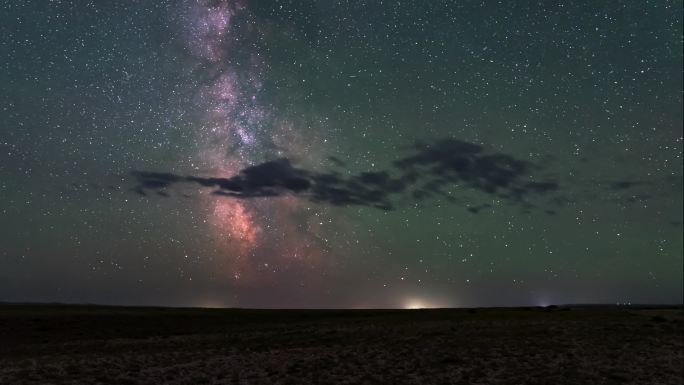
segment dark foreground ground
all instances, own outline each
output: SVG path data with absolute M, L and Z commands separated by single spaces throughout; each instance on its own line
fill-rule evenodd
M 683 329 L 682 309 L 636 309 L 614 308 L 531 309 L 361 310 L 344 311 L 128 308 L 81 306 L 28 306 L 0 305 L 0 384 L 373 384 L 684 384 Z

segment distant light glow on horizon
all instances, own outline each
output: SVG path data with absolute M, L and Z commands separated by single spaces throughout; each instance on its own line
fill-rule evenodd
M 444 304 L 437 302 L 429 300 L 418 298 L 409 298 L 404 301 L 402 308 L 407 309 L 427 309 L 436 308 L 455 307 L 453 306 L 448 306 Z

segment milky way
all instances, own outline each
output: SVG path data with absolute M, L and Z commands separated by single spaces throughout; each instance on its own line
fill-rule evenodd
M 242 2 L 193 1 L 188 3 L 187 12 L 183 18 L 187 30 L 186 39 L 187 47 L 197 61 L 193 75 L 208 80 L 198 84 L 196 100 L 199 111 L 196 122 L 198 149 L 198 171 L 206 175 L 219 177 L 236 174 L 242 169 L 262 159 L 299 150 L 288 143 L 277 148 L 275 144 L 291 127 L 271 116 L 272 107 L 264 105 L 261 99 L 263 74 L 267 66 L 255 45 L 247 43 L 259 38 L 262 32 L 246 4 Z M 302 215 L 300 204 L 293 198 L 268 202 L 219 199 L 212 195 L 205 195 L 202 202 L 206 206 L 208 231 L 212 233 L 224 264 L 225 274 L 234 279 L 237 284 L 253 285 L 255 280 L 263 279 L 257 271 L 278 269 L 283 265 L 304 261 L 311 264 L 314 257 L 320 255 L 322 251 L 311 244 L 311 235 L 307 225 L 297 225 L 295 217 Z M 273 249 L 264 248 L 263 245 L 279 245 Z

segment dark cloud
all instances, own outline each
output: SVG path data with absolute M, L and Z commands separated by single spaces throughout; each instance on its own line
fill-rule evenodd
M 328 158 L 332 163 L 339 167 L 343 167 L 346 166 L 346 163 L 337 157 L 332 156 Z
M 621 204 L 645 204 L 654 199 L 664 198 L 673 194 L 681 196 L 682 187 L 681 177 L 669 176 L 662 178 L 653 178 L 650 180 L 628 179 L 612 181 L 605 186 L 611 201 Z
M 183 180 L 183 178 L 175 174 L 154 172 L 140 171 L 132 171 L 131 175 L 135 177 L 138 182 L 138 185 L 134 187 L 134 191 L 142 195 L 146 195 L 146 190 L 158 190 L 163 189 Z
M 194 182 L 206 187 L 214 187 L 219 188 L 214 193 L 218 195 L 230 196 L 238 198 L 248 198 L 278 196 L 288 192 L 299 193 L 308 190 L 311 186 L 310 176 L 307 171 L 293 167 L 288 159 L 282 158 L 246 168 L 237 175 L 230 178 L 206 178 L 191 176 L 184 178 L 189 182 Z
M 286 157 L 244 168 L 238 175 L 227 178 L 210 178 L 141 171 L 131 172 L 137 183 L 132 190 L 145 196 L 150 189 L 166 196 L 164 190 L 172 185 L 180 183 L 192 183 L 215 189 L 213 194 L 236 198 L 272 197 L 293 194 L 304 196 L 315 202 L 341 206 L 352 205 L 366 206 L 389 210 L 393 208 L 393 197 L 409 196 L 418 202 L 439 195 L 452 202 L 456 201 L 451 190 L 463 187 L 530 206 L 527 196 L 545 194 L 558 190 L 559 184 L 553 180 L 531 181 L 529 176 L 538 166 L 503 153 L 488 152 L 480 145 L 452 139 L 444 139 L 432 143 L 416 145 L 408 156 L 398 159 L 386 170 L 363 172 L 357 174 L 341 173 L 337 171 L 323 173 L 295 167 Z M 489 205 L 468 207 L 475 214 Z M 330 158 L 337 167 L 343 167 L 345 163 L 335 158 Z
M 645 184 L 643 181 L 638 181 L 624 180 L 622 181 L 617 181 L 610 184 L 610 188 L 613 190 L 624 190 L 631 189 L 631 188 Z
M 494 194 L 504 198 L 519 200 L 531 193 L 542 194 L 559 189 L 558 183 L 554 181 L 535 182 L 526 180 L 526 176 L 539 167 L 529 162 L 517 159 L 510 155 L 501 153 L 487 153 L 482 145 L 451 139 L 444 139 L 433 143 L 416 145 L 415 154 L 394 162 L 395 166 L 403 172 L 403 179 L 408 182 L 422 184 L 413 196 L 429 196 L 434 194 L 445 195 L 444 190 L 456 185 L 464 186 L 490 194 Z
M 481 210 L 491 208 L 491 205 L 489 204 L 483 204 L 481 205 L 475 206 L 471 206 L 467 207 L 467 210 L 475 214 L 479 213 Z

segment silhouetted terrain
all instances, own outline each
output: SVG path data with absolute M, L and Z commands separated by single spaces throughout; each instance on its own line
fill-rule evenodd
M 683 325 L 682 308 L 539 308 L 396 310 L 254 310 L 232 309 L 130 308 L 89 306 L 1 305 L 0 310 L 0 384 L 283 384 L 679 384 L 683 383 Z

